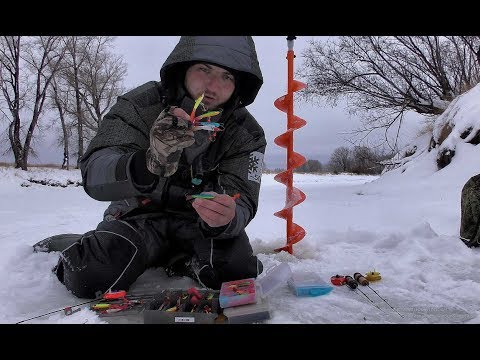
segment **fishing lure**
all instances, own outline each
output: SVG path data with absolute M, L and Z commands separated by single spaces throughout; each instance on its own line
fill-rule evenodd
M 193 128 L 193 130 L 201 130 L 216 131 L 220 131 L 224 129 L 223 124 L 215 122 L 199 122 L 197 126 L 196 124 Z
M 190 115 L 190 121 L 194 124 L 195 124 L 200 120 L 206 118 L 210 118 L 217 115 L 221 113 L 221 111 L 217 111 L 217 110 L 204 113 L 198 116 L 195 116 L 196 111 L 199 106 L 202 105 L 202 109 L 206 109 L 202 102 L 202 101 L 204 97 L 204 93 L 203 92 L 195 101 L 194 106 Z
M 208 199 L 212 199 L 216 196 L 211 194 L 205 193 L 199 193 L 201 194 L 197 194 L 189 195 L 187 196 L 187 200 L 196 199 L 194 198 Z M 231 197 L 235 200 L 239 198 L 241 194 L 237 193 L 231 196 Z
M 215 196 L 211 194 L 201 193 L 199 194 L 195 194 L 190 196 L 193 198 L 209 199 L 213 199 Z

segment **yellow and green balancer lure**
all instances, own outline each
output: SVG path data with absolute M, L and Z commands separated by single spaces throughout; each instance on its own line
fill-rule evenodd
M 207 122 L 210 122 L 209 119 L 214 116 L 220 114 L 220 111 L 210 111 L 202 114 L 198 116 L 195 116 L 196 111 L 200 104 L 202 104 L 202 108 L 206 108 L 205 107 L 202 103 L 203 97 L 204 99 L 204 94 L 201 94 L 195 101 L 195 103 L 192 111 L 190 115 L 190 121 L 194 124 L 192 125 L 196 125 L 199 120 L 206 118 L 208 118 Z

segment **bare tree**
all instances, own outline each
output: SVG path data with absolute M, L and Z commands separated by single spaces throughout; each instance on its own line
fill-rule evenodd
M 351 154 L 351 159 L 350 164 L 352 172 L 358 174 L 378 174 L 382 172 L 383 166 L 381 166 L 376 154 L 372 150 L 372 149 L 366 146 L 355 146 Z
M 448 37 L 452 43 L 456 51 L 457 58 L 461 60 L 462 58 L 466 58 L 470 62 L 476 62 L 479 67 L 480 65 L 480 36 L 460 36 L 461 41 L 460 45 L 456 37 Z M 461 75 L 464 76 L 465 82 L 469 85 L 475 85 L 475 81 L 473 84 L 468 84 L 468 77 L 475 77 L 475 75 L 469 74 L 464 74 L 462 71 Z M 478 74 L 476 74 L 477 82 L 478 84 Z M 473 68 L 472 64 L 469 68 Z
M 363 118 L 363 128 L 357 131 L 369 134 L 378 128 L 386 132 L 396 123 L 400 128 L 405 112 L 412 111 L 427 115 L 436 115 L 442 113 L 452 99 L 462 93 L 466 87 L 479 82 L 480 67 L 474 51 L 480 44 L 479 37 L 399 36 L 392 37 L 372 36 L 349 36 L 323 42 L 311 40 L 309 48 L 303 52 L 304 61 L 297 71 L 301 77 L 305 77 L 309 86 L 300 93 L 306 101 L 322 101 L 334 105 L 342 98 L 347 99 L 347 105 L 351 113 L 357 113 Z
M 0 85 L 11 116 L 9 127 L 9 138 L 15 160 L 15 167 L 28 171 L 28 157 L 32 150 L 31 146 L 35 131 L 42 113 L 49 85 L 62 60 L 63 54 L 58 45 L 60 37 L 54 36 L 24 37 L 18 36 L 2 36 L 0 43 Z M 30 122 L 27 127 L 22 122 L 22 116 L 30 116 Z
M 89 48 L 86 54 L 85 62 L 81 68 L 80 77 L 81 94 L 89 116 L 84 118 L 84 125 L 95 134 L 102 119 L 104 114 L 109 110 L 114 103 L 117 97 L 125 91 L 123 84 L 123 80 L 127 72 L 127 67 L 122 56 L 110 52 L 109 49 L 114 38 L 98 36 L 91 39 Z
M 13 153 L 18 168 L 23 161 L 22 143 L 20 140 L 20 134 L 21 126 L 20 113 L 24 105 L 25 89 L 21 93 L 20 80 L 21 73 L 20 70 L 20 46 L 21 36 L 9 37 L 5 36 L 0 39 L 0 82 L 3 98 L 6 104 L 7 111 L 2 111 L 2 115 L 6 118 L 9 123 L 8 130 L 8 135 L 11 149 Z
M 336 173 L 345 172 L 349 171 L 350 167 L 350 150 L 346 147 L 339 147 L 334 150 L 331 156 L 328 164 L 331 171 Z
M 74 96 L 72 101 L 63 101 L 64 107 L 66 114 L 71 115 L 75 118 L 75 124 L 77 132 L 77 147 L 78 145 L 77 168 L 78 168 L 80 158 L 83 154 L 84 150 L 84 133 L 83 128 L 85 111 L 83 109 L 83 104 L 79 76 L 81 66 L 83 65 L 86 59 L 87 53 L 86 49 L 88 48 L 90 37 L 69 36 L 62 39 L 66 50 L 65 65 L 59 75 L 68 85 L 68 87 L 65 91 L 69 94 L 72 89 Z
M 71 128 L 68 123 L 68 116 L 67 112 L 68 104 L 71 100 L 71 92 L 66 84 L 62 84 L 62 79 L 56 76 L 52 80 L 52 85 L 50 91 L 51 107 L 57 111 L 59 116 L 60 124 L 62 131 L 62 135 L 59 140 L 59 144 L 63 146 L 63 154 L 62 169 L 70 170 L 70 152 L 69 147 L 71 131 Z
M 102 36 L 93 36 L 89 37 L 67 37 L 63 39 L 67 54 L 65 61 L 66 66 L 59 74 L 62 84 L 66 83 L 67 87 L 62 86 L 62 91 L 56 95 L 61 99 L 59 105 L 63 106 L 66 115 L 73 118 L 77 135 L 77 169 L 80 160 L 84 153 L 85 143 L 93 137 L 103 116 L 111 107 L 118 96 L 125 92 L 123 81 L 126 74 L 127 68 L 122 56 L 114 54 L 110 51 L 114 37 Z M 68 95 L 70 99 L 63 99 Z
M 306 162 L 299 167 L 294 169 L 294 172 L 301 173 L 318 173 L 322 171 L 322 165 L 320 161 L 318 160 L 307 160 Z

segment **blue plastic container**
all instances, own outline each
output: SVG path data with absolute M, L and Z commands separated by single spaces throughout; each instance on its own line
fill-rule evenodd
M 287 282 L 289 287 L 296 296 L 307 296 L 311 297 L 325 295 L 332 291 L 333 287 L 322 279 L 315 273 L 311 272 L 294 272 L 290 278 Z

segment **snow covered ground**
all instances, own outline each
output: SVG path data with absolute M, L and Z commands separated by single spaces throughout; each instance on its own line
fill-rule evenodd
M 275 248 L 285 245 L 285 221 L 272 215 L 285 205 L 285 186 L 275 181 L 270 173 L 263 176 L 259 209 L 256 217 L 247 228 L 254 251 L 262 261 L 266 270 L 261 276 L 280 263 L 287 263 L 294 273 L 315 272 L 327 282 L 336 274 L 352 275 L 356 272 L 364 273 L 375 270 L 381 273 L 383 279 L 360 289 L 367 297 L 344 286 L 335 288 L 327 295 L 315 297 L 296 297 L 285 284 L 269 296 L 272 318 L 266 323 L 297 324 L 321 324 L 480 323 L 478 300 L 480 296 L 479 249 L 469 249 L 458 239 L 460 222 L 460 195 L 463 184 L 472 176 L 480 172 L 479 155 L 479 147 L 459 142 L 452 163 L 440 171 L 435 169 L 434 152 L 425 154 L 408 167 L 391 171 L 382 176 L 320 175 L 295 174 L 293 183 L 307 195 L 306 200 L 294 208 L 294 221 L 305 229 L 307 234 L 294 248 L 294 254 L 273 252 Z M 74 185 L 81 180 L 79 170 L 66 171 L 50 169 L 31 168 L 28 172 L 2 167 L 0 171 L 0 281 L 3 285 L 0 289 L 0 323 L 14 323 L 82 302 L 60 284 L 51 270 L 57 261 L 58 253 L 33 253 L 31 245 L 44 238 L 61 233 L 83 233 L 96 227 L 107 205 L 89 198 L 82 188 Z M 60 311 L 24 323 L 106 323 L 86 307 L 67 317 Z M 188 278 L 169 279 L 160 268 L 146 271 L 152 276 L 164 277 L 165 283 L 175 287 L 193 284 Z M 44 180 L 51 179 L 67 185 L 63 188 L 30 183 L 29 178 Z M 389 303 L 384 302 L 373 290 Z

